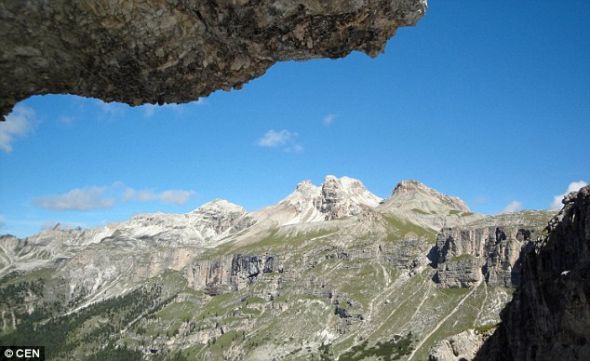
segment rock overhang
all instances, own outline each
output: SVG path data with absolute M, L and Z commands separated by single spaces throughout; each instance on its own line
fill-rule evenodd
M 0 46 L 2 53 L 0 60 L 0 111 L 2 120 L 17 102 L 32 95 L 60 93 L 73 94 L 135 105 L 150 103 L 182 103 L 192 101 L 219 89 L 239 89 L 244 83 L 261 75 L 277 61 L 343 57 L 356 49 L 373 57 L 382 52 L 386 42 L 395 32 L 398 27 L 414 25 L 426 11 L 427 0 L 227 0 L 209 1 L 187 0 L 140 0 L 50 1 L 24 0 L 0 3 Z

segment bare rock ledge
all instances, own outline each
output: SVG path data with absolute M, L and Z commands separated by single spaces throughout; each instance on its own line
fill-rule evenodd
M 21 0 L 0 2 L 0 111 L 2 120 L 18 101 L 37 94 L 67 93 L 136 105 L 147 103 L 181 103 L 195 100 L 219 89 L 239 88 L 246 82 L 261 75 L 277 61 L 344 57 L 355 49 L 374 57 L 383 51 L 386 41 L 393 36 L 398 27 L 414 25 L 424 13 L 427 6 L 426 0 L 159 0 L 92 0 L 66 1 Z

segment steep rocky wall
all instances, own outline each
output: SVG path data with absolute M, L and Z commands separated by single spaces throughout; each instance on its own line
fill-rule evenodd
M 279 265 L 277 256 L 269 255 L 239 255 L 227 256 L 212 260 L 196 260 L 186 268 L 186 276 L 190 286 L 196 289 L 201 289 L 211 294 L 217 294 L 223 291 L 224 288 L 228 287 L 235 290 L 243 288 L 247 284 L 252 282 L 263 273 L 282 272 L 282 266 Z
M 134 105 L 146 103 L 181 103 L 197 99 L 219 89 L 240 88 L 243 83 L 261 75 L 275 62 L 283 60 L 301 60 L 320 57 L 337 58 L 358 50 L 374 56 L 383 50 L 386 40 L 393 36 L 398 27 L 414 25 L 425 12 L 426 0 L 262 0 L 258 1 L 238 0 L 201 1 L 197 0 L 136 0 L 54 1 L 22 0 L 0 2 L 0 49 L 0 115 L 8 114 L 16 102 L 34 94 L 65 93 L 94 97 L 107 101 L 119 101 Z
M 502 322 L 492 337 L 486 341 L 476 357 L 478 361 L 510 361 L 590 360 L 590 185 L 575 193 L 570 194 L 564 201 L 564 209 L 549 223 L 549 236 L 523 251 L 522 258 L 521 284 L 513 299 L 502 312 Z
M 445 287 L 468 287 L 484 279 L 490 285 L 497 285 L 507 287 L 516 286 L 519 282 L 519 264 L 518 259 L 522 248 L 537 236 L 538 230 L 534 228 L 527 228 L 515 226 L 492 226 L 488 227 L 464 228 L 460 227 L 443 229 L 438 235 L 435 256 L 435 263 L 438 270 L 435 279 Z

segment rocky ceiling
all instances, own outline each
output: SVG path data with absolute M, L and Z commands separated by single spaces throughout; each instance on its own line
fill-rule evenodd
M 276 61 L 343 57 L 355 49 L 372 56 L 379 54 L 398 27 L 414 25 L 425 12 L 427 0 L 75 0 L 9 0 L 0 2 L 0 111 L 3 116 L 8 114 L 16 102 L 35 94 L 66 93 L 137 105 L 145 103 L 182 103 L 197 99 L 219 89 L 239 88 L 246 82 L 261 75 Z

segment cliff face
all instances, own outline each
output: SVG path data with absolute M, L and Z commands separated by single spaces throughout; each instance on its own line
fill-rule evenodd
M 214 295 L 221 293 L 226 287 L 235 290 L 241 289 L 254 281 L 263 273 L 282 272 L 282 267 L 278 265 L 278 260 L 276 256 L 266 255 L 243 255 L 239 254 L 234 256 L 213 260 L 200 260 L 188 266 L 186 272 L 189 286 L 198 289 L 203 289 L 208 293 Z
M 528 244 L 538 234 L 538 229 L 533 227 L 505 226 L 499 226 L 481 227 L 476 226 L 467 228 L 461 227 L 443 229 L 438 235 L 435 258 L 435 263 L 437 267 L 437 272 L 435 279 L 445 287 L 469 287 L 483 280 L 489 285 L 509 287 L 513 287 L 519 285 L 519 269 L 520 265 L 518 261 L 521 248 Z
M 283 60 L 300 60 L 323 57 L 338 58 L 358 49 L 374 57 L 383 50 L 385 43 L 400 26 L 414 25 L 425 12 L 426 0 L 380 0 L 376 1 L 320 0 L 269 0 L 257 1 L 229 0 L 213 1 L 179 0 L 159 1 L 149 0 L 47 1 L 26 0 L 0 2 L 0 25 L 2 56 L 0 60 L 0 116 L 8 114 L 16 102 L 34 94 L 65 93 L 94 97 L 107 101 L 119 101 L 134 105 L 146 103 L 179 103 L 191 101 L 219 89 L 239 88 L 246 82 L 261 75 L 275 62 Z
M 570 194 L 564 201 L 565 207 L 549 224 L 547 237 L 539 242 L 524 249 L 522 256 L 521 284 L 513 299 L 502 312 L 502 322 L 494 334 L 481 349 L 476 360 L 590 360 L 590 187 L 584 187 L 576 194 Z

